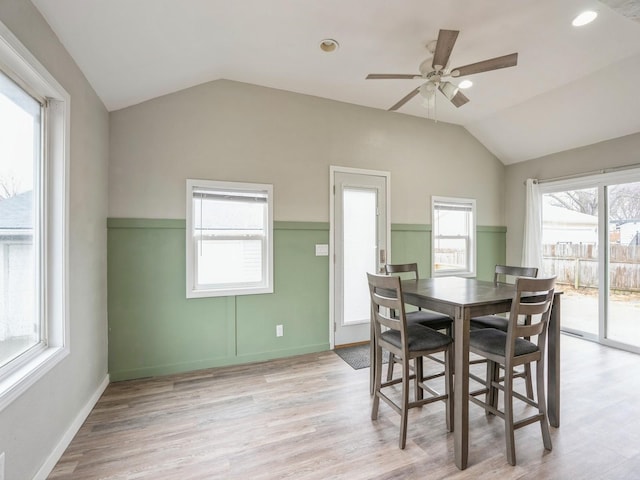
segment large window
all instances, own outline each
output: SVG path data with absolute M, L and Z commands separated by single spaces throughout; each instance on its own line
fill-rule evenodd
M 433 196 L 432 201 L 432 276 L 474 276 L 476 267 L 475 214 L 475 200 L 469 199 Z
M 187 297 L 221 296 L 267 293 L 273 292 L 272 217 L 272 185 L 198 180 L 187 180 Z
M 66 313 L 67 213 L 68 124 L 69 95 L 11 33 L 4 25 L 0 23 L 0 410 L 68 354 L 68 322 Z

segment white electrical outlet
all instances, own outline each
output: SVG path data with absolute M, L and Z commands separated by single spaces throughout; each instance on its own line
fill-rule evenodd
M 276 336 L 278 337 L 282 337 L 283 335 L 283 325 L 279 324 L 281 325 L 276 325 Z
M 5 467 L 4 469 L 5 463 L 5 453 L 3 452 L 1 453 L 0 454 L 0 480 L 4 480 L 5 478 Z

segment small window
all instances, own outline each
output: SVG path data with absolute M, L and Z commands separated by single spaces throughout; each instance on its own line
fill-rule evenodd
M 272 185 L 198 180 L 187 180 L 187 298 L 269 293 L 273 292 Z
M 471 199 L 440 197 L 432 197 L 432 268 L 433 276 L 475 276 L 476 256 L 475 229 L 475 200 Z

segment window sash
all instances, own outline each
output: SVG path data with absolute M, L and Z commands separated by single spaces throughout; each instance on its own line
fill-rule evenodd
M 14 242 L 5 244 L 3 262 L 8 262 L 17 253 L 12 253 L 11 245 L 32 245 L 31 251 L 27 251 L 27 272 L 13 270 L 14 274 L 26 274 L 28 282 L 33 289 L 32 296 L 28 302 L 22 302 L 22 311 L 17 312 L 26 328 L 34 327 L 35 332 L 21 336 L 30 337 L 27 344 L 0 358 L 0 381 L 10 375 L 18 368 L 36 358 L 48 346 L 45 309 L 45 269 L 44 261 L 45 241 L 44 230 L 46 210 L 44 204 L 42 188 L 44 184 L 42 177 L 44 173 L 45 150 L 44 143 L 47 111 L 46 107 L 47 103 L 39 96 L 34 94 L 32 89 L 25 88 L 26 83 L 6 71 L 0 71 L 0 86 L 4 97 L 12 104 L 33 119 L 30 133 L 34 136 L 31 139 L 32 169 L 27 187 L 31 187 L 30 225 L 21 225 L 27 228 L 11 229 L 11 237 L 22 236 Z M 3 283 L 8 280 L 11 268 L 9 264 L 2 267 Z M 3 308 L 10 308 L 9 298 L 3 300 Z M 29 191 L 17 192 L 16 197 Z M 3 295 L 8 294 L 8 289 L 4 289 Z M 7 338 L 15 338 L 14 335 Z
M 272 185 L 196 180 L 187 180 L 188 223 L 187 230 L 189 248 L 187 252 L 187 298 L 207 296 L 217 296 L 259 293 L 269 293 L 273 291 L 272 214 Z M 249 209 L 239 212 L 247 217 L 238 219 L 225 214 L 207 213 L 207 208 L 220 208 L 226 202 L 231 203 L 260 206 L 261 211 Z M 216 202 L 206 206 L 207 200 Z
M 432 197 L 432 276 L 457 275 L 466 275 L 471 276 L 475 275 L 475 200 L 438 197 Z M 440 251 L 447 248 L 441 243 L 448 240 L 461 242 L 461 249 L 453 249 L 448 256 L 446 266 L 438 265 L 447 254 Z M 464 215 L 449 220 L 452 224 L 444 226 L 442 216 L 449 212 L 464 213 Z M 452 225 L 454 231 L 459 229 L 460 233 L 452 233 Z M 455 262 L 460 257 L 461 263 Z

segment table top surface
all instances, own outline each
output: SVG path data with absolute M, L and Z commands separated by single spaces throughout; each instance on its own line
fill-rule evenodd
M 415 296 L 427 298 L 452 305 L 466 307 L 464 306 L 484 305 L 494 303 L 500 303 L 512 300 L 515 292 L 515 284 L 497 283 L 470 278 L 456 277 L 439 277 L 437 278 L 427 278 L 415 280 L 402 280 L 403 295 L 408 296 L 415 295 Z

